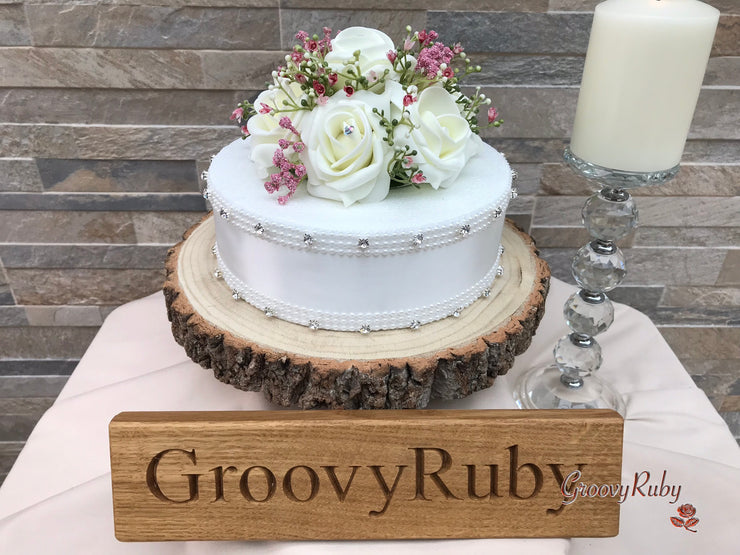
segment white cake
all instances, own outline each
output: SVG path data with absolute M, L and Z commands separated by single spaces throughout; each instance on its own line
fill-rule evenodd
M 414 327 L 459 313 L 479 297 L 488 294 L 493 281 L 503 270 L 499 265 L 504 214 L 511 195 L 512 172 L 504 156 L 485 144 L 482 152 L 470 160 L 452 188 L 408 187 L 392 189 L 384 201 L 349 206 L 309 195 L 304 188 L 298 190 L 289 203 L 282 205 L 266 191 L 250 159 L 250 139 L 234 141 L 215 156 L 208 171 L 208 197 L 215 214 L 217 270 L 237 297 L 264 311 L 267 317 L 275 317 L 312 328 L 345 331 L 366 331 Z
M 317 329 L 366 332 L 419 326 L 447 317 L 456 316 L 480 296 L 489 296 L 493 280 L 502 272 L 500 243 L 505 213 L 511 195 L 512 171 L 503 156 L 480 140 L 479 110 L 492 104 L 477 88 L 472 94 L 464 94 L 457 80 L 477 71 L 459 44 L 449 47 L 437 41 L 437 32 L 408 32 L 398 47 L 381 31 L 352 26 L 331 38 L 331 30 L 324 28 L 324 37 L 297 32 L 299 42 L 272 75 L 273 83 L 254 100 L 241 102 L 231 117 L 241 125 L 247 140 L 236 140 L 215 156 L 207 173 L 208 197 L 215 213 L 217 277 L 223 277 L 237 300 L 243 299 L 269 316 Z M 487 108 L 488 125 L 500 126 L 496 109 Z

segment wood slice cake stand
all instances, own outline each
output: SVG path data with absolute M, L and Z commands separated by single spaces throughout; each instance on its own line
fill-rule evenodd
M 543 315 L 550 275 L 548 265 L 540 258 L 531 238 L 507 220 L 502 239 L 504 276 L 496 278 L 489 297 L 478 299 L 457 318 L 451 317 L 425 325 L 417 330 L 404 329 L 366 333 L 314 330 L 271 317 L 241 300 L 235 302 L 226 283 L 213 275 L 216 262 L 211 250 L 216 238 L 211 215 L 185 233 L 184 240 L 169 251 L 166 263 L 167 274 L 164 291 L 174 337 L 193 361 L 213 371 L 216 378 L 241 390 L 262 391 L 268 400 L 282 406 L 349 408 L 423 408 L 434 398 L 449 399 L 460 398 L 492 385 L 496 376 L 507 372 L 516 356 L 526 350 Z

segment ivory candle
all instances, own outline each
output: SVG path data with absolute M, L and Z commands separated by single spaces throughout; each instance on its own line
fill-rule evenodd
M 584 160 L 605 167 L 628 171 L 658 171 L 670 169 L 680 162 L 708 60 L 719 16 L 719 10 L 696 0 L 608 0 L 596 6 L 587 53 L 570 147 L 573 153 Z

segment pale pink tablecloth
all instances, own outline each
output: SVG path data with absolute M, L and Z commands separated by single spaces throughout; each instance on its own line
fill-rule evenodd
M 275 409 L 258 394 L 242 392 L 215 380 L 210 372 L 192 363 L 172 338 L 161 293 L 117 308 L 105 323 L 58 398 L 37 425 L 0 491 L 0 553 L 22 554 L 111 553 L 309 553 L 425 553 L 590 554 L 737 553 L 740 545 L 740 529 L 736 522 L 740 509 L 740 450 L 720 416 L 689 377 L 649 320 L 643 314 L 617 304 L 615 324 L 600 339 L 606 360 L 600 372 L 625 394 L 627 405 L 622 484 L 633 484 L 637 472 L 649 471 L 655 484 L 666 470 L 666 483 L 681 485 L 679 502 L 671 505 L 668 498 L 629 497 L 622 505 L 620 535 L 610 539 L 518 539 L 376 542 L 231 542 L 121 543 L 114 539 L 107 429 L 111 417 L 123 411 Z M 510 374 L 498 378 L 492 388 L 456 402 L 435 402 L 432 409 L 513 408 L 510 388 L 519 374 L 532 366 L 550 364 L 553 344 L 567 332 L 561 313 L 562 304 L 574 289 L 554 279 L 544 319 L 530 349 L 518 358 Z M 669 519 L 684 502 L 696 506 L 698 522 L 695 533 L 673 526 Z

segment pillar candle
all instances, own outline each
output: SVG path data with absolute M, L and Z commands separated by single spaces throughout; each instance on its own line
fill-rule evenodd
M 571 151 L 582 159 L 597 165 L 627 171 L 644 172 L 668 170 L 680 162 L 708 60 L 719 16 L 719 10 L 696 0 L 608 0 L 596 6 L 586 58 L 571 142 Z

